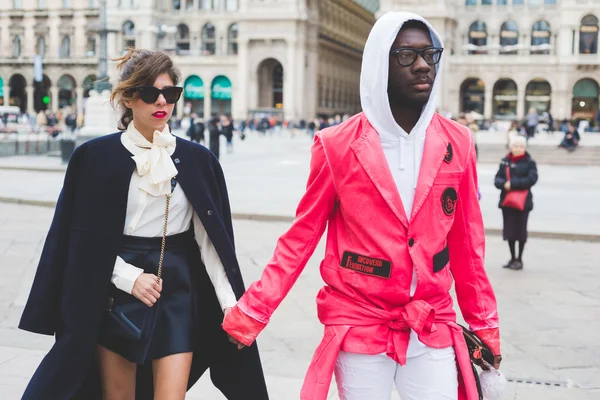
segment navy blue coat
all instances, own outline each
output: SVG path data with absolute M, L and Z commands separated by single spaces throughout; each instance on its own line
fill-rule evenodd
M 511 190 L 529 190 L 525 205 L 524 211 L 531 211 L 533 208 L 533 196 L 531 192 L 531 187 L 534 186 L 538 179 L 538 176 L 536 163 L 530 155 L 526 153 L 525 157 L 519 160 L 515 163 L 506 156 L 501 160 L 497 174 L 496 174 L 494 183 L 497 188 L 501 190 L 499 204 L 499 208 L 503 208 L 502 205 L 506 196 L 507 192 L 503 187 L 507 180 L 506 167 L 509 167 L 510 172 Z
M 129 186 L 135 164 L 120 140 L 121 132 L 86 142 L 76 149 L 71 158 L 50 230 L 46 240 L 30 295 L 18 328 L 33 332 L 56 336 L 56 342 L 36 371 L 23 396 L 27 400 L 62 400 L 73 399 L 98 400 L 102 398 L 95 357 L 96 339 L 112 273 L 123 234 Z M 239 299 L 245 290 L 235 253 L 230 207 L 223 172 L 215 156 L 202 146 L 177 138 L 176 150 L 172 157 L 178 170 L 177 180 L 202 222 L 221 259 L 234 292 Z M 203 298 L 209 317 L 201 322 L 203 336 L 199 338 L 200 349 L 194 355 L 189 387 L 209 368 L 212 381 L 228 399 L 268 399 L 264 378 L 257 348 L 253 346 L 240 351 L 228 341 L 220 326 L 223 316 L 213 287 L 209 285 Z M 138 367 L 137 399 L 152 399 L 152 372 L 149 364 Z

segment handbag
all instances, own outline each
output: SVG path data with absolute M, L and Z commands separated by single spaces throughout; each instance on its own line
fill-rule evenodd
M 115 288 L 115 293 L 107 299 L 105 318 L 101 326 L 103 331 L 107 334 L 136 341 L 140 341 L 149 334 L 149 327 L 153 325 L 153 320 L 156 313 L 157 302 L 150 308 L 132 295 Z M 166 195 L 166 205 L 164 223 L 160 255 L 157 274 L 157 284 L 161 280 L 167 232 L 170 200 L 173 195 L 175 187 L 177 183 L 174 177 L 171 181 L 171 193 Z
M 506 194 L 504 199 L 502 203 L 502 207 L 517 209 L 517 210 L 524 211 L 527 198 L 529 193 L 528 189 L 523 190 L 509 190 Z M 506 167 L 506 173 L 507 181 L 510 181 L 510 168 L 508 164 Z
M 494 362 L 494 356 L 492 351 L 471 331 L 459 324 L 463 331 L 463 335 L 466 343 L 470 358 L 474 376 L 480 400 L 484 399 L 478 373 L 475 368 L 475 365 L 481 366 L 482 364 L 486 364 L 489 366 L 493 366 Z

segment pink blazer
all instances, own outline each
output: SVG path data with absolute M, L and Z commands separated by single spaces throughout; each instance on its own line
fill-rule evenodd
M 455 347 L 461 382 L 460 399 L 478 399 L 465 343 L 456 321 L 449 292 L 454 281 L 460 309 L 467 323 L 496 354 L 500 354 L 497 307 L 495 297 L 484 268 L 484 227 L 477 194 L 476 159 L 472 137 L 468 129 L 436 114 L 427 129 L 424 152 L 411 216 L 409 224 L 377 133 L 362 113 L 342 124 L 319 132 L 315 137 L 306 192 L 299 204 L 294 225 L 279 239 L 273 258 L 265 268 L 261 280 L 253 283 L 223 323 L 224 329 L 243 343 L 252 343 L 299 276 L 328 225 L 326 249 L 320 270 L 326 286 L 320 290 L 317 300 L 319 318 L 325 326 L 324 338 L 314 355 L 302 391 L 301 399 L 319 400 L 326 398 L 338 350 L 369 354 L 386 353 L 401 364 L 405 364 L 410 327 L 416 332 L 423 343 L 434 348 Z M 419 280 L 416 293 L 410 298 L 410 289 L 413 267 Z

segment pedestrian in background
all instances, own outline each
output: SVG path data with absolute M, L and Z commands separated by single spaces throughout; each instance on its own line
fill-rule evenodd
M 211 152 L 215 155 L 218 160 L 220 156 L 220 137 L 221 133 L 220 122 L 220 118 L 215 116 L 210 120 L 208 128 L 209 132 L 209 148 Z
M 500 162 L 499 169 L 495 177 L 495 186 L 501 190 L 499 205 L 503 214 L 503 237 L 508 243 L 512 259 L 503 267 L 518 270 L 523 268 L 522 256 L 528 235 L 527 226 L 529 213 L 533 208 L 533 197 L 530 189 L 537 182 L 538 178 L 536 163 L 527 151 L 527 140 L 522 136 L 516 136 L 511 139 L 509 154 Z M 510 191 L 526 191 L 523 195 L 524 201 L 519 205 L 510 205 L 505 201 Z M 515 245 L 518 241 L 518 256 L 515 251 Z
M 580 140 L 580 136 L 578 132 L 573 123 L 569 121 L 566 126 L 566 131 L 563 139 L 559 145 L 559 147 L 567 149 L 567 151 L 571 152 L 575 150 L 578 145 Z
M 537 126 L 539 123 L 539 117 L 535 108 L 530 108 L 528 113 L 526 117 L 526 123 L 527 137 L 530 138 L 534 137 L 536 130 Z

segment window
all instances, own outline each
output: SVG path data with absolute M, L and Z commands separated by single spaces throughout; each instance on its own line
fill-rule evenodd
M 189 54 L 190 48 L 190 34 L 188 26 L 184 24 L 180 24 L 177 28 L 176 44 L 177 48 L 177 54 Z
M 172 6 L 173 10 L 180 10 L 181 8 L 181 0 L 173 0 L 172 2 Z
M 238 0 L 226 0 L 226 10 L 229 11 L 236 11 L 238 8 Z
M 214 25 L 208 22 L 202 29 L 202 33 L 201 35 L 202 39 L 201 50 L 202 55 L 214 55 L 216 52 L 216 31 Z
M 13 40 L 13 57 L 15 57 L 17 58 L 21 56 L 21 50 L 22 52 L 21 45 L 21 40 L 20 36 L 16 35 Z
M 186 6 L 186 10 L 193 10 L 194 0 L 187 0 Z
M 71 2 L 71 0 L 62 0 L 62 7 L 65 8 L 70 8 L 72 7 Z
M 466 0 L 465 3 L 465 4 L 467 7 L 476 6 L 477 4 L 477 0 Z
M 86 56 L 90 57 L 94 57 L 96 54 L 96 38 L 93 36 L 88 36 L 87 40 L 86 51 Z
M 45 57 L 46 46 L 45 39 L 43 36 L 39 36 L 41 37 L 38 37 L 36 47 L 36 54 L 42 57 L 42 58 Z
M 199 0 L 199 8 L 202 10 L 209 10 L 213 7 L 211 7 L 212 0 Z
M 37 8 L 40 9 L 46 9 L 47 7 L 47 0 L 38 0 L 37 3 Z
M 95 8 L 96 6 L 96 0 L 88 0 L 88 7 L 91 8 Z
M 544 0 L 528 0 L 528 5 L 531 6 L 541 6 L 543 1 Z
M 512 4 L 516 6 L 523 6 L 524 4 L 524 0 L 512 0 Z
M 532 26 L 531 43 L 531 54 L 549 54 L 549 50 L 551 49 L 550 41 L 551 35 L 551 31 L 549 23 L 545 21 L 538 21 Z
M 135 48 L 136 44 L 136 31 L 134 23 L 131 21 L 125 21 L 122 27 L 123 43 L 123 50 L 127 50 L 129 48 Z
M 23 8 L 22 1 L 23 0 L 13 0 L 13 8 L 16 9 L 21 9 Z
M 493 3 L 493 1 L 491 0 L 481 0 L 481 4 L 484 5 L 492 5 Z
M 501 54 L 517 54 L 517 48 L 519 37 L 519 31 L 517 23 L 513 20 L 505 22 L 501 27 L 500 38 Z
M 598 25 L 599 21 L 598 18 L 593 15 L 589 15 L 582 18 L 580 29 L 580 33 L 579 54 L 597 54 L 598 50 L 598 32 L 599 28 Z
M 231 55 L 237 55 L 238 53 L 238 45 L 237 41 L 238 35 L 238 27 L 237 23 L 233 23 L 235 24 L 230 25 L 228 32 L 228 54 Z
M 59 49 L 59 58 L 69 58 L 70 56 L 71 41 L 69 36 L 64 36 L 61 42 L 61 45 Z
M 508 0 L 497 0 L 496 4 L 499 6 L 504 6 L 508 5 Z
M 555 0 L 544 0 L 544 4 L 547 5 L 556 5 L 557 3 L 557 1 Z
M 487 27 L 485 23 L 481 21 L 477 21 L 472 23 L 469 29 L 468 38 L 470 47 L 469 54 L 486 54 L 485 46 L 487 46 Z

